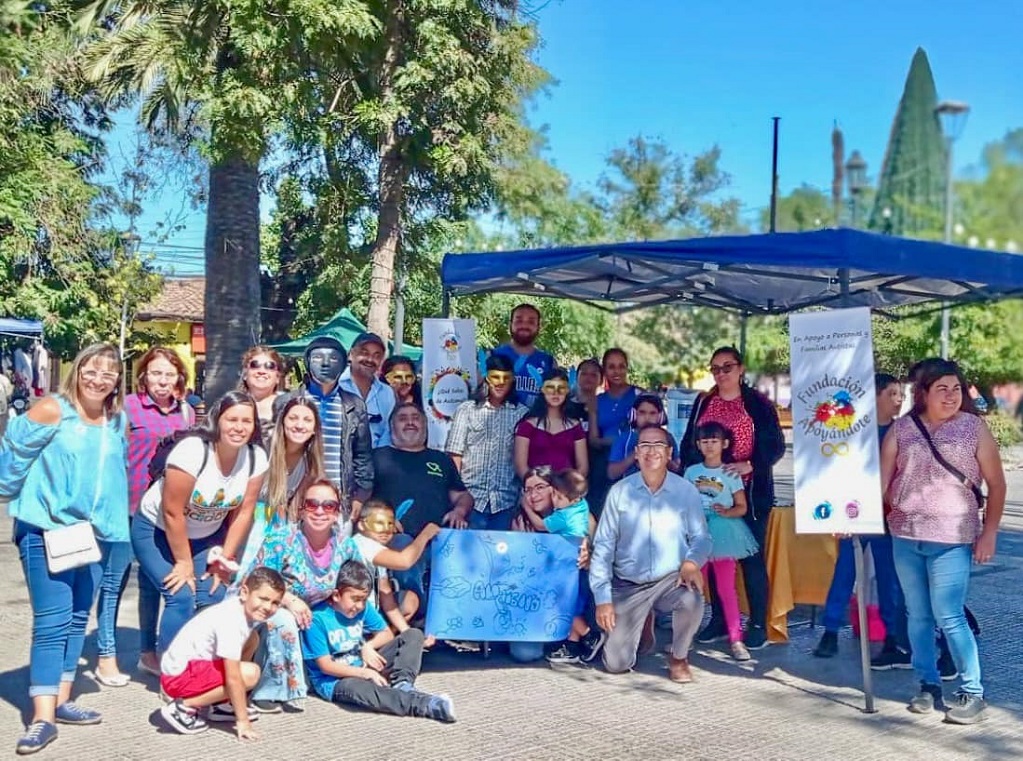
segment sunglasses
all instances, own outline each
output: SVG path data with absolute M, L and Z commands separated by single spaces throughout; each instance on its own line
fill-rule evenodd
M 730 374 L 739 364 L 734 362 L 730 362 L 720 365 L 710 365 L 709 370 L 712 375 L 723 375 Z
M 261 361 L 253 359 L 249 361 L 247 367 L 252 370 L 263 369 L 270 371 L 274 371 L 278 370 L 278 365 L 275 361 L 269 360 L 265 361 Z
M 340 509 L 340 503 L 335 500 L 325 500 L 305 499 L 303 503 L 303 509 L 308 512 L 312 513 L 321 512 L 328 515 L 337 513 Z
M 388 382 L 400 384 L 411 384 L 415 382 L 416 376 L 414 372 L 398 371 L 394 371 L 387 373 L 385 377 Z
M 565 394 L 569 391 L 567 383 L 559 382 L 557 383 L 544 383 L 542 386 L 542 391 L 546 393 L 557 394 Z

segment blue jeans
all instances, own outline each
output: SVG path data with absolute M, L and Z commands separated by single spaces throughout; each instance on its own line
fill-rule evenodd
M 32 639 L 30 651 L 29 692 L 30 697 L 59 695 L 60 682 L 74 682 L 83 647 L 86 627 L 101 573 L 100 564 L 96 563 L 55 574 L 50 573 L 47 567 L 42 529 L 16 520 L 14 524 L 14 535 L 29 593 L 33 616 Z
M 161 593 L 159 587 L 154 584 L 139 564 L 137 574 L 139 591 L 138 610 L 140 638 L 140 651 L 144 653 L 157 651 L 157 633 L 159 617 Z
M 886 628 L 887 636 L 893 638 L 899 647 L 909 650 L 905 605 L 892 554 L 892 539 L 889 535 L 861 536 L 861 541 L 865 550 L 869 546 L 873 558 L 880 614 Z M 824 629 L 828 632 L 837 632 L 844 623 L 850 599 L 855 583 L 855 559 L 852 539 L 842 539 L 839 543 L 838 556 L 833 577 L 825 605 L 823 620 Z
M 177 633 L 199 609 L 223 600 L 226 589 L 222 583 L 215 592 L 211 592 L 212 578 L 202 579 L 206 571 L 208 550 L 214 546 L 221 546 L 226 535 L 226 525 L 222 525 L 215 533 L 206 538 L 189 540 L 194 566 L 195 592 L 186 584 L 172 595 L 162 581 L 172 570 L 174 559 L 164 531 L 143 516 L 137 515 L 132 522 L 131 529 L 132 545 L 142 571 L 160 591 L 165 603 L 164 613 L 159 625 L 158 644 L 159 653 L 165 651 Z
M 962 692 L 983 696 L 977 642 L 967 622 L 964 610 L 969 584 L 972 561 L 972 546 L 968 544 L 949 544 L 911 540 L 893 537 L 894 562 L 905 597 L 909 620 L 909 636 L 912 647 L 912 664 L 919 681 L 934 685 L 940 684 L 934 630 L 936 624 L 943 630 L 954 661 L 962 677 Z
M 468 519 L 469 529 L 476 530 L 501 531 L 510 531 L 512 523 L 516 514 L 516 509 L 509 509 L 494 513 L 485 513 L 475 510 L 471 511 Z
M 116 624 L 123 586 L 131 563 L 132 555 L 130 542 L 104 542 L 99 542 L 102 553 L 100 564 L 102 571 L 97 606 L 97 648 L 99 657 L 112 657 L 116 655 Z

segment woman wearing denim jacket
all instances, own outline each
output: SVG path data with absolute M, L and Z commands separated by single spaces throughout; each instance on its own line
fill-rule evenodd
M 122 365 L 116 348 L 107 344 L 93 344 L 79 353 L 57 395 L 45 398 L 10 423 L 0 448 L 0 496 L 10 497 L 9 512 L 14 521 L 14 536 L 28 587 L 33 614 L 33 626 L 29 673 L 33 712 L 32 722 L 16 746 L 19 754 L 35 753 L 57 738 L 56 724 L 99 724 L 102 715 L 70 701 L 89 614 L 102 571 L 98 562 L 56 573 L 49 572 L 44 545 L 44 532 L 86 521 L 91 524 L 101 550 L 106 553 L 110 544 L 129 541 L 125 417 L 122 413 L 120 396 Z

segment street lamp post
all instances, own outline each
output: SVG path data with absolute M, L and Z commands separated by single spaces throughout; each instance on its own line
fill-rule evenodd
M 850 156 L 845 166 L 849 193 L 851 197 L 851 227 L 856 229 L 858 220 L 858 197 L 867 185 L 866 176 L 867 164 L 858 150 L 854 150 Z
M 954 193 L 953 176 L 953 143 L 962 133 L 970 110 L 969 105 L 960 101 L 942 101 L 935 109 L 935 113 L 941 121 L 945 139 L 946 153 L 945 223 L 944 242 L 948 244 L 952 242 Z M 943 303 L 941 317 L 940 351 L 941 357 L 947 359 L 950 352 L 950 311 L 947 303 Z

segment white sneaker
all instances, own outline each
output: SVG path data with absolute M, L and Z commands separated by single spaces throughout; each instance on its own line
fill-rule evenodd
M 751 655 L 746 645 L 741 641 L 737 641 L 731 644 L 730 648 L 733 659 L 740 662 L 748 661 L 751 659 Z

